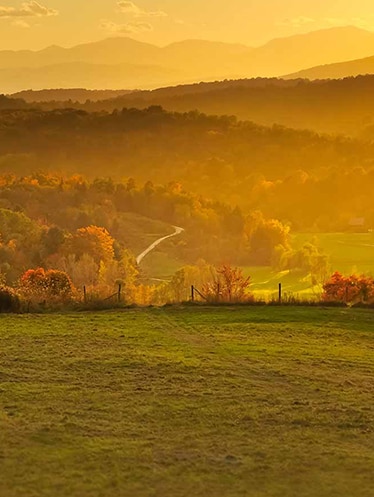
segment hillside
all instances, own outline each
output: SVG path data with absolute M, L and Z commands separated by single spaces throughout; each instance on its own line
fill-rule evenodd
M 164 88 L 151 91 L 140 91 L 121 97 L 76 107 L 89 111 L 111 111 L 125 107 L 145 108 L 151 105 L 160 105 L 169 111 L 187 112 L 193 109 L 209 114 L 224 115 L 234 115 L 240 119 L 252 121 L 267 126 L 278 124 L 293 128 L 314 130 L 318 132 L 339 133 L 360 136 L 371 123 L 374 112 L 374 77 L 369 75 L 339 80 L 310 82 L 306 80 L 296 79 L 284 80 L 276 78 L 226 81 Z M 52 109 L 56 105 L 44 105 L 44 109 Z
M 252 50 L 245 46 L 194 40 L 176 43 L 163 48 L 143 43 L 124 37 L 118 37 L 68 48 L 53 46 L 40 51 L 0 52 L 0 65 L 1 91 L 11 93 L 25 89 L 84 87 L 88 89 L 149 88 L 202 78 L 224 77 L 229 74 L 236 74 L 241 64 L 240 56 L 244 53 L 248 53 Z
M 54 101 L 55 102 L 63 102 L 70 101 L 84 103 L 88 100 L 95 102 L 101 100 L 116 98 L 132 92 L 129 90 L 89 90 L 81 88 L 60 89 L 41 90 L 26 90 L 10 95 L 10 98 L 21 99 L 29 103 Z
M 0 51 L 0 69 L 1 91 L 9 93 L 29 89 L 84 87 L 91 89 L 153 88 L 158 86 L 206 80 L 275 76 L 295 72 L 317 65 L 339 62 L 344 60 L 370 56 L 374 53 L 374 33 L 353 27 L 342 27 L 322 30 L 300 35 L 277 39 L 257 48 L 248 47 L 243 45 L 199 40 L 187 40 L 162 47 L 136 41 L 126 37 L 111 38 L 97 42 L 78 45 L 70 48 L 52 46 L 40 51 Z
M 13 97 L 15 98 L 10 98 L 5 96 L 5 95 L 0 94 L 0 111 L 4 110 L 27 109 L 33 106 L 31 105 L 26 103 L 24 99 Z
M 350 218 L 365 217 L 369 227 L 374 226 L 374 213 L 372 207 L 372 179 L 374 160 L 374 147 L 372 142 L 329 136 L 321 136 L 309 131 L 298 131 L 277 126 L 265 127 L 249 122 L 238 122 L 235 118 L 226 116 L 208 116 L 197 112 L 171 113 L 156 106 L 144 110 L 128 109 L 112 113 L 90 113 L 74 110 L 58 110 L 46 112 L 41 110 L 8 110 L 0 112 L 0 169 L 2 173 L 26 175 L 31 171 L 48 170 L 62 175 L 80 173 L 92 177 L 105 175 L 118 179 L 130 176 L 141 182 L 150 181 L 172 185 L 178 190 L 180 184 L 190 191 L 248 210 L 262 210 L 265 215 L 291 224 L 297 230 L 329 230 L 336 231 L 348 229 Z M 176 211 L 169 212 L 166 221 L 184 227 L 189 218 L 188 206 L 180 206 Z M 234 215 L 234 224 L 240 228 L 243 221 L 239 212 Z M 202 216 L 202 233 L 206 232 L 205 220 Z M 215 230 L 216 223 L 208 223 Z M 167 207 L 157 206 L 162 212 Z M 351 202 L 345 202 L 348 194 Z
M 285 76 L 285 79 L 305 78 L 310 80 L 325 79 L 338 79 L 360 75 L 374 74 L 374 56 L 356 60 L 352 60 L 344 62 L 317 66 Z
M 279 76 L 291 72 L 290 67 L 304 68 L 316 65 L 339 62 L 364 56 L 371 56 L 374 52 L 374 33 L 351 26 L 342 27 L 320 30 L 304 34 L 273 40 L 258 49 L 251 54 L 251 61 L 256 73 L 250 76 Z
M 113 65 L 82 62 L 68 62 L 63 63 L 31 68 L 0 69 L 1 91 L 5 93 L 19 92 L 25 89 L 66 88 L 83 87 L 89 89 L 108 89 L 128 87 L 135 88 L 142 86 L 146 88 L 152 88 L 160 86 L 166 81 L 177 82 L 184 78 L 177 70 L 162 67 L 130 64 Z

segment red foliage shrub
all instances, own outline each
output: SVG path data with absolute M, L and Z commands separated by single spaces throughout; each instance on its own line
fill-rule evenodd
M 372 277 L 352 275 L 347 277 L 336 271 L 324 285 L 323 288 L 324 292 L 322 298 L 326 302 L 340 302 L 350 304 L 359 303 L 370 303 L 374 302 L 374 280 Z

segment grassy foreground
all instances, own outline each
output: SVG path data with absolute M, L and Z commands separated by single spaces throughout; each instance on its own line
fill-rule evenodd
M 295 308 L 177 308 L 55 315 L 0 316 L 0 497 L 151 497 L 224 497 L 228 496 L 273 497 L 368 497 L 374 493 L 374 312 L 370 310 Z

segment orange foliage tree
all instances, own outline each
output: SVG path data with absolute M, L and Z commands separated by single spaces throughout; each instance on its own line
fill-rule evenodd
M 223 264 L 216 269 L 216 274 L 214 277 L 213 281 L 208 283 L 203 286 L 203 291 L 208 301 L 223 302 L 243 302 L 252 300 L 253 296 L 248 291 L 250 284 L 251 277 L 245 277 L 241 269 L 227 264 Z
M 73 295 L 74 287 L 68 275 L 62 271 L 54 270 L 49 270 L 45 271 L 42 267 L 35 269 L 30 269 L 23 274 L 20 281 L 20 289 L 23 294 L 29 298 L 51 300 L 69 300 Z
M 361 302 L 364 303 L 370 303 L 374 301 L 374 280 L 372 277 L 352 275 L 347 277 L 336 271 L 324 285 L 322 299 L 327 302 L 341 302 L 349 304 Z
M 87 227 L 78 229 L 75 233 L 70 241 L 69 251 L 77 256 L 78 260 L 84 254 L 89 254 L 98 264 L 102 261 L 108 261 L 113 259 L 114 255 L 114 247 L 113 249 L 114 240 L 106 229 L 101 227 L 91 225 Z

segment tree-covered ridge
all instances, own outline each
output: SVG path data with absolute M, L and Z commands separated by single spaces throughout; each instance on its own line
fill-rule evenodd
M 196 108 L 199 112 L 221 115 L 234 115 L 241 120 L 248 120 L 267 126 L 277 124 L 298 129 L 310 129 L 317 132 L 340 133 L 358 136 L 373 135 L 369 128 L 373 125 L 372 117 L 374 106 L 374 75 L 367 74 L 339 79 L 310 81 L 305 79 L 295 79 L 261 78 L 207 82 L 169 87 L 146 91 L 136 91 L 114 98 L 107 98 L 97 101 L 88 99 L 65 98 L 57 92 L 55 100 L 39 101 L 32 102 L 28 94 L 27 103 L 18 97 L 13 99 L 0 96 L 0 109 L 33 107 L 45 110 L 65 109 L 72 108 L 89 112 L 111 112 L 133 107 L 144 109 L 150 106 L 161 106 L 170 111 L 184 113 Z
M 356 136 L 363 134 L 368 126 L 372 125 L 372 116 L 374 108 L 374 75 L 361 75 L 342 79 L 313 81 L 302 79 L 287 80 L 272 78 L 258 78 L 246 80 L 219 81 L 211 83 L 202 83 L 138 92 L 112 99 L 82 104 L 69 102 L 47 102 L 41 106 L 46 110 L 62 107 L 73 107 L 91 112 L 120 110 L 124 107 L 146 108 L 151 105 L 160 105 L 170 111 L 184 112 L 195 109 L 208 114 L 233 115 L 242 120 L 248 120 L 268 126 L 275 124 L 301 129 L 310 129 L 318 132 L 341 133 Z
M 11 110 L 18 109 L 26 109 L 31 108 L 31 105 L 27 104 L 22 98 L 11 98 L 7 97 L 4 95 L 0 94 L 0 111 L 2 110 L 13 109 Z
M 49 111 L 35 110 L 5 110 L 0 113 L 0 171 L 24 174 L 37 170 L 62 171 L 62 174 L 79 172 L 91 178 L 105 174 L 115 178 L 132 177 L 141 182 L 151 181 L 166 184 L 171 182 L 180 183 L 189 191 L 233 205 L 238 205 L 246 211 L 261 210 L 267 217 L 279 219 L 298 230 L 346 230 L 352 218 L 364 218 L 369 227 L 374 224 L 374 212 L 372 206 L 372 191 L 374 168 L 374 142 L 318 134 L 310 131 L 294 130 L 278 126 L 266 127 L 227 116 L 207 116 L 196 111 L 184 113 L 168 112 L 158 106 L 145 109 L 124 109 L 120 111 L 91 113 L 70 109 Z

